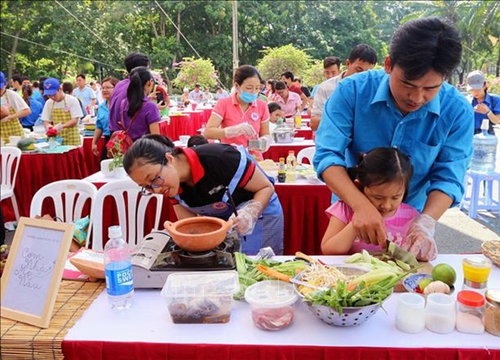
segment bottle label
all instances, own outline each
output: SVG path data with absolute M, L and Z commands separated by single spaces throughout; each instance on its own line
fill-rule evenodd
M 118 296 L 127 294 L 133 290 L 133 274 L 130 260 L 121 260 L 123 261 L 118 261 L 107 264 L 105 269 L 106 285 L 108 294 L 114 296 Z

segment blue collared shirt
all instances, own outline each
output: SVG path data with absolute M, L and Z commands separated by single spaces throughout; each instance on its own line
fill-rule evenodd
M 108 136 L 110 135 L 109 124 L 109 110 L 107 101 L 105 101 L 100 104 L 98 108 L 96 124 L 96 128 L 102 130 L 104 136 Z
M 500 115 L 500 96 L 486 92 L 485 99 L 484 97 L 483 103 L 487 105 L 490 110 L 496 115 Z M 484 119 L 489 119 L 487 115 L 478 112 L 474 112 L 474 132 L 477 133 L 481 132 L 481 124 Z M 489 127 L 488 132 L 494 135 L 493 125 L 491 121 L 489 121 Z M 478 101 L 473 96 L 471 102 L 473 108 L 478 105 Z
M 473 120 L 472 108 L 465 98 L 451 85 L 444 82 L 439 92 L 431 101 L 415 111 L 404 116 L 396 107 L 391 98 L 389 86 L 389 77 L 383 69 L 353 75 L 342 80 L 326 104 L 316 136 L 316 152 L 314 160 L 314 167 L 320 176 L 328 167 L 336 165 L 346 167 L 355 166 L 357 155 L 377 147 L 397 146 L 403 153 L 411 156 L 414 172 L 405 202 L 421 211 L 426 201 L 428 192 L 439 190 L 451 197 L 454 205 L 461 201 L 464 193 L 464 176 L 472 156 Z

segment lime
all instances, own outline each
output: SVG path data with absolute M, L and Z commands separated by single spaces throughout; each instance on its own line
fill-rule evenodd
M 418 284 L 419 289 L 423 292 L 426 286 L 430 284 L 433 280 L 434 279 L 429 278 L 425 278 L 421 280 L 420 280 Z
M 456 280 L 456 273 L 453 267 L 447 264 L 443 263 L 442 263 L 435 266 L 432 271 L 432 276 L 433 280 L 437 281 L 441 281 L 445 283 L 450 286 L 452 286 Z

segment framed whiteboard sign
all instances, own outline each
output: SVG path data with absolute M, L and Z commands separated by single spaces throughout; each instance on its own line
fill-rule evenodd
M 1 299 L 0 316 L 44 328 L 48 328 L 58 292 L 67 255 L 72 239 L 75 225 L 39 219 L 20 218 L 1 280 Z

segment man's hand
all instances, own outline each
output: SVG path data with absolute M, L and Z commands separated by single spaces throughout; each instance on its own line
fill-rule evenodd
M 404 248 L 414 254 L 418 260 L 428 261 L 436 258 L 438 253 L 436 243 L 434 239 L 436 220 L 429 215 L 425 214 L 421 214 L 415 218 L 408 231 L 405 242 L 403 245 Z
M 366 206 L 354 212 L 352 223 L 353 227 L 357 234 L 358 238 L 363 239 L 368 244 L 372 244 L 385 246 L 386 240 L 386 231 L 382 216 L 374 206 Z

